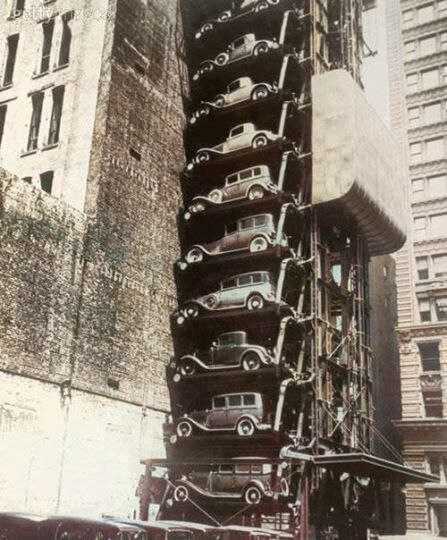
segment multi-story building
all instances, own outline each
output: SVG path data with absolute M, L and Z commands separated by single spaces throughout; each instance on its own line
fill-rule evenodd
M 409 175 L 408 192 L 410 201 L 412 228 L 407 245 L 397 258 L 400 357 L 401 377 L 402 417 L 397 423 L 403 437 L 403 450 L 406 460 L 418 468 L 427 470 L 440 476 L 441 484 L 427 484 L 422 487 L 408 487 L 406 493 L 407 529 L 447 533 L 447 245 L 447 0 L 402 0 L 389 2 L 387 17 L 389 36 L 392 123 L 396 134 L 403 143 L 408 137 Z
M 163 451 L 161 425 L 169 406 L 163 374 L 171 352 L 169 317 L 175 297 L 171 263 L 178 257 L 176 223 L 179 194 L 177 173 L 183 163 L 182 142 L 181 62 L 177 59 L 177 1 L 118 0 L 6 0 L 0 6 L 0 99 L 1 165 L 16 177 L 2 172 L 0 176 L 0 430 L 0 510 L 131 515 L 138 503 L 134 493 L 141 473 L 139 459 Z

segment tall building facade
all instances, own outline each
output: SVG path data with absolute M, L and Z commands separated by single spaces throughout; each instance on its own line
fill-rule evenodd
M 4 171 L 0 176 L 0 381 L 0 511 L 132 515 L 139 505 L 135 493 L 141 471 L 139 459 L 163 451 L 161 425 L 169 406 L 164 380 L 165 366 L 171 355 L 169 316 L 176 302 L 171 263 L 178 256 L 176 222 L 180 188 L 177 174 L 183 162 L 182 135 L 181 64 L 177 57 L 177 2 L 132 0 L 8 0 L 0 6 L 0 84 L 0 158 Z
M 441 484 L 428 484 L 419 487 L 409 486 L 406 491 L 407 526 L 408 530 L 427 531 L 443 534 L 447 533 L 447 487 L 446 483 L 447 445 L 447 246 L 447 2 L 443 0 L 402 0 L 398 2 L 391 1 L 387 7 L 387 21 L 389 40 L 391 95 L 391 114 L 394 131 L 408 151 L 409 169 L 408 191 L 411 225 L 409 240 L 397 258 L 399 323 L 398 334 L 400 350 L 402 417 L 396 424 L 402 433 L 404 458 L 414 466 L 432 472 L 440 477 Z

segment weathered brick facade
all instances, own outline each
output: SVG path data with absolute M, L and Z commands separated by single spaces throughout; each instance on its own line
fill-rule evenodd
M 12 465 L 0 475 L 0 486 L 13 486 L 0 501 L 0 510 L 63 511 L 132 514 L 140 458 L 160 451 L 162 412 L 169 408 L 163 370 L 171 355 L 169 315 L 176 303 L 171 265 L 177 256 L 176 218 L 180 200 L 178 174 L 183 162 L 181 135 L 183 119 L 176 45 L 176 1 L 109 0 L 104 39 L 95 43 L 101 50 L 102 59 L 97 96 L 94 118 L 86 117 L 93 125 L 84 213 L 2 172 L 0 188 L 0 377 L 5 385 L 14 386 L 15 392 L 0 393 L 0 435 L 2 451 L 13 455 L 24 433 L 33 432 L 38 442 L 19 455 L 16 476 L 12 476 Z M 48 441 L 57 440 L 52 452 L 48 452 Z M 79 115 L 88 114 L 81 106 Z M 48 417 L 48 406 L 55 418 Z

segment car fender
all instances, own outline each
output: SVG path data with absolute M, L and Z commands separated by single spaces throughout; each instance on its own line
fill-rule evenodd
M 196 153 L 195 160 L 200 152 L 208 152 L 212 154 L 219 154 L 225 153 L 213 148 L 204 147 L 197 150 Z
M 253 479 L 248 482 L 247 483 L 244 488 L 244 491 L 250 487 L 252 486 L 256 487 L 261 490 L 261 492 L 265 495 L 273 493 L 269 490 L 265 488 L 267 487 L 260 481 L 255 479 Z
M 213 255 L 214 253 L 213 251 L 208 249 L 206 246 L 199 244 L 195 244 L 191 246 L 190 246 L 187 251 L 188 252 L 193 249 L 195 248 L 199 249 L 204 253 L 207 255 Z
M 188 360 L 193 362 L 205 370 L 209 370 L 209 366 L 206 364 L 199 358 L 194 355 L 185 355 L 181 357 L 177 363 L 177 366 L 180 367 L 182 362 L 183 362 Z
M 248 413 L 245 413 L 238 417 L 235 423 L 234 429 L 235 431 L 237 429 L 237 425 L 240 421 L 244 419 L 248 419 L 252 421 L 256 428 L 259 429 L 262 423 L 257 417 L 252 414 Z
M 266 365 L 272 363 L 272 359 L 270 357 L 263 349 L 259 347 L 254 346 L 246 349 L 242 352 L 241 353 L 239 357 L 239 365 L 242 365 L 242 361 L 245 355 L 252 352 L 258 355 L 258 356 L 263 364 Z
M 271 93 L 277 93 L 278 91 L 277 89 L 273 87 L 270 83 L 264 82 L 260 82 L 262 83 L 257 83 L 252 86 L 251 91 L 252 92 L 261 87 L 267 87 L 268 91 Z
M 275 188 L 274 184 L 266 184 L 259 182 L 253 182 L 247 187 L 246 191 L 245 196 L 248 197 L 248 194 L 251 188 L 255 187 L 259 187 L 263 189 L 272 193 L 277 193 L 279 189 Z
M 251 236 L 250 239 L 249 243 L 255 238 L 263 237 L 268 243 L 269 245 L 273 245 L 275 243 L 275 239 L 272 240 L 266 233 L 262 232 L 256 232 L 254 231 Z
M 257 136 L 261 134 L 266 136 L 270 141 L 274 141 L 278 139 L 279 137 L 280 136 L 276 134 L 271 131 L 267 130 L 261 130 L 263 131 L 258 131 L 255 136 Z

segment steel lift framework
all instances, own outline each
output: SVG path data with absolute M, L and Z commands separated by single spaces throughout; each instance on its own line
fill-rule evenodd
M 297 539 L 319 538 L 364 539 L 372 519 L 379 519 L 381 482 L 429 481 L 431 477 L 370 455 L 374 435 L 368 302 L 368 247 L 356 223 L 345 215 L 312 205 L 312 77 L 332 69 L 346 69 L 360 86 L 363 48 L 360 0 L 260 0 L 256 2 L 221 0 L 181 0 L 179 4 L 178 53 L 180 64 L 188 66 L 184 81 L 186 117 L 185 146 L 188 164 L 181 176 L 184 204 L 178 220 L 183 255 L 190 246 L 219 238 L 226 223 L 248 216 L 269 213 L 276 217 L 280 233 L 288 236 L 288 246 L 252 252 L 245 250 L 219 254 L 190 264 L 180 261 L 175 267 L 180 310 L 171 317 L 175 359 L 166 370 L 173 412 L 165 427 L 167 459 L 147 461 L 143 516 L 147 513 L 148 495 L 158 466 L 168 470 L 160 510 L 161 518 L 208 522 L 215 525 L 237 524 L 288 531 Z M 214 289 L 221 280 L 239 274 L 266 271 L 275 277 L 276 297 L 260 309 L 200 310 L 191 318 L 182 316 L 182 307 L 199 295 Z M 235 430 L 209 428 L 193 418 L 192 411 L 205 411 L 214 396 L 249 392 L 262 393 L 267 409 L 266 428 L 246 436 Z M 205 350 L 221 333 L 244 331 L 254 343 L 271 351 L 271 363 L 266 367 L 217 369 L 194 363 L 195 351 Z M 225 495 L 190 479 L 237 463 L 252 466 L 272 465 L 271 496 L 251 501 L 234 490 Z M 261 165 L 269 165 L 275 187 L 261 196 L 224 202 L 207 199 L 208 191 L 220 188 L 229 174 Z M 225 153 L 215 153 L 213 149 L 226 138 L 231 127 L 249 122 L 278 136 L 272 143 Z M 221 107 L 214 106 L 213 98 L 241 76 L 272 85 L 276 92 Z M 237 61 L 209 66 L 206 62 L 217 57 L 232 41 L 250 33 L 279 45 L 272 51 L 246 55 Z M 189 212 L 193 199 L 204 202 L 200 213 Z M 193 427 L 179 434 L 178 427 L 183 418 Z M 203 148 L 208 150 L 207 159 L 195 159 Z M 177 361 L 189 357 L 189 364 Z

